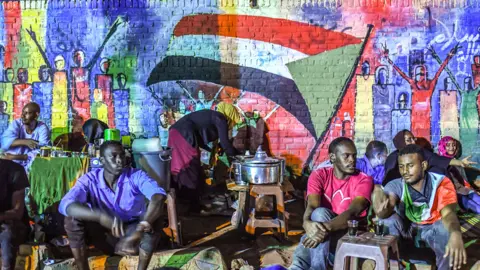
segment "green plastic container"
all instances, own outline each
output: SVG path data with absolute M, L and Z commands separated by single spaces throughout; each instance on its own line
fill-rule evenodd
M 106 129 L 104 132 L 104 140 L 107 141 L 121 141 L 122 139 L 120 134 L 120 130 L 116 129 Z

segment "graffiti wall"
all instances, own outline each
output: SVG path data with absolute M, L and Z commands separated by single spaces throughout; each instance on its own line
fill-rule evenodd
M 33 100 L 41 105 L 41 119 L 51 128 L 53 139 L 60 134 L 79 131 L 84 121 L 90 118 L 97 118 L 120 130 L 122 134 L 166 139 L 168 126 L 162 125 L 164 118 L 178 119 L 194 111 L 213 108 L 222 101 L 234 104 L 244 116 L 245 122 L 257 129 L 260 118 L 262 130 L 268 131 L 266 141 L 272 154 L 287 159 L 288 166 L 298 175 L 305 164 L 318 164 L 327 158 L 327 146 L 334 137 L 345 136 L 354 139 L 361 155 L 371 139 L 383 140 L 393 150 L 392 138 L 401 129 L 411 129 L 416 136 L 428 138 L 435 147 L 441 137 L 448 135 L 461 140 L 464 153 L 476 155 L 479 132 L 480 48 L 480 21 L 476 21 L 480 8 L 455 2 L 464 8 L 434 6 L 435 2 L 346 1 L 318 2 L 268 0 L 258 1 L 232 0 L 190 1 L 126 0 L 119 1 L 79 0 L 21 1 L 1 1 L 0 9 L 0 134 L 11 121 L 20 117 L 23 105 Z

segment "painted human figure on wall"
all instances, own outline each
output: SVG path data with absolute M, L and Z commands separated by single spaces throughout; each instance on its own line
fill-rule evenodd
M 68 132 L 68 85 L 67 74 L 65 68 L 65 58 L 61 55 L 57 55 L 54 59 L 52 66 L 46 55 L 45 51 L 40 44 L 37 39 L 36 33 L 31 28 L 26 30 L 39 51 L 47 67 L 53 75 L 52 105 L 51 111 L 52 113 L 51 117 L 52 139 L 54 140 L 56 136 L 63 134 Z
M 480 55 L 475 55 L 473 58 L 473 64 L 471 64 L 472 75 L 474 84 L 473 85 L 474 88 L 477 88 L 480 84 Z
M 0 81 L 4 82 L 4 77 L 5 73 L 4 72 L 5 70 L 4 65 L 5 53 L 5 49 L 3 45 L 0 45 Z
M 344 112 L 344 118 L 342 122 L 342 129 L 341 136 L 344 137 L 353 138 L 353 133 L 352 120 L 350 115 L 348 112 Z
M 407 109 L 408 99 L 407 93 L 403 92 L 398 95 L 397 104 L 397 109 L 393 110 L 392 111 L 392 126 L 391 130 L 392 138 L 400 131 L 405 129 L 410 130 L 411 128 L 411 110 Z
M 374 138 L 373 107 L 372 93 L 372 88 L 375 82 L 375 77 L 370 74 L 371 73 L 370 62 L 367 60 L 363 60 L 361 67 L 361 74 L 356 74 L 356 79 L 355 112 L 354 137 L 353 139 L 359 152 L 363 152 L 366 148 L 368 142 Z
M 396 49 L 395 58 L 394 62 L 396 66 L 405 71 L 408 67 L 408 57 L 405 53 L 403 49 L 403 45 L 400 43 L 396 45 Z M 399 86 L 403 84 L 404 84 L 405 80 L 394 70 L 393 71 L 393 84 Z
M 4 72 L 3 79 L 4 77 L 4 82 L 0 82 L 0 100 L 2 100 L 6 102 L 7 106 L 5 110 L 8 115 L 9 113 L 10 120 L 13 120 L 13 88 L 14 72 L 12 68 L 6 68 Z
M 199 90 L 198 93 L 198 98 L 199 99 L 195 100 L 195 111 L 203 110 L 206 109 L 210 109 L 206 106 L 209 104 L 205 104 L 206 102 L 205 98 L 205 94 L 204 94 L 203 90 Z
M 458 45 L 452 49 L 437 71 L 432 79 L 428 79 L 427 69 L 425 65 L 418 65 L 415 69 L 415 77 L 411 78 L 406 74 L 392 62 L 388 55 L 389 52 L 385 44 L 383 47 L 384 55 L 388 61 L 400 75 L 403 78 L 409 83 L 412 93 L 412 108 L 411 117 L 412 131 L 416 136 L 421 137 L 430 138 L 430 131 L 431 125 L 430 121 L 431 109 L 431 98 L 437 82 L 440 75 L 451 59 L 457 51 Z
M 19 68 L 17 72 L 17 82 L 14 86 L 14 90 L 13 101 L 14 102 L 13 115 L 14 119 L 17 119 L 21 117 L 23 108 L 24 106 L 32 101 L 32 85 L 28 83 L 28 70 L 24 68 Z
M 388 144 L 392 138 L 391 133 L 392 119 L 391 115 L 394 108 L 394 101 L 395 85 L 391 84 L 388 84 L 389 74 L 388 70 L 386 66 L 381 66 L 376 69 L 375 75 L 375 83 L 373 86 L 373 106 L 374 128 L 374 134 L 376 139 L 384 142 Z M 389 147 L 392 145 L 388 145 Z
M 449 77 L 445 77 L 443 87 L 439 92 L 440 98 L 440 128 L 442 137 L 449 136 L 456 138 L 459 138 L 459 126 L 458 119 L 459 119 L 457 103 L 457 91 L 454 86 Z
M 474 150 L 477 144 L 479 132 L 479 114 L 480 114 L 477 102 L 480 90 L 480 86 L 474 87 L 475 83 L 471 76 L 464 78 L 463 87 L 460 86 L 452 72 L 447 67 L 446 71 L 449 76 L 449 80 L 446 82 L 451 82 L 457 89 L 460 96 L 460 130 L 459 134 L 462 145 L 462 152 L 468 155 Z M 439 57 L 433 48 L 430 48 L 432 55 L 437 62 L 441 61 Z M 475 63 L 472 66 L 472 76 L 475 77 L 478 73 Z M 480 61 L 480 56 L 474 56 L 475 62 Z
M 6 110 L 7 110 L 7 102 L 3 100 L 0 100 L 0 136 L 2 135 L 4 131 L 8 128 L 9 122 L 9 116 Z
M 57 55 L 54 60 L 55 71 L 53 74 L 53 87 L 52 110 L 52 133 L 52 137 L 57 134 L 59 135 L 68 132 L 68 83 L 67 74 L 65 68 L 65 60 L 63 56 Z
M 79 130 L 83 124 L 83 122 L 90 118 L 90 82 L 91 70 L 97 61 L 107 42 L 116 31 L 119 25 L 123 23 L 122 19 L 119 17 L 110 28 L 103 42 L 94 55 L 86 65 L 84 65 L 85 61 L 85 54 L 83 50 L 79 49 L 74 50 L 73 55 L 72 55 L 75 66 L 71 68 L 71 79 L 70 77 L 71 85 L 71 101 L 72 114 L 74 118 L 73 124 L 74 126 L 72 130 L 74 132 Z M 39 44 L 35 33 L 31 27 L 27 31 L 41 53 L 44 60 L 47 65 L 50 65 L 44 51 Z M 58 78 L 54 78 L 54 82 L 57 81 L 62 84 L 55 87 L 54 91 L 57 90 L 63 90 L 64 83 L 62 74 L 59 74 Z M 63 71 L 63 67 L 62 69 L 57 69 L 57 71 Z
M 107 105 L 108 113 L 108 126 L 114 129 L 115 125 L 115 116 L 113 102 L 113 93 L 112 95 L 113 87 L 113 75 L 109 74 L 108 73 L 111 63 L 110 59 L 104 58 L 100 62 L 100 69 L 102 73 L 95 75 L 95 80 L 96 88 L 102 90 L 103 102 Z
M 114 109 L 115 120 L 115 124 L 116 128 L 120 130 L 121 135 L 127 135 L 129 132 L 129 89 L 126 88 L 127 79 L 126 75 L 122 73 L 118 73 L 116 77 L 117 84 L 119 89 L 114 89 L 113 94 L 113 103 L 115 110 Z
M 105 123 L 108 121 L 108 110 L 107 106 L 103 100 L 103 93 L 101 89 L 94 89 L 94 101 L 91 108 L 91 112 L 92 118 L 97 119 Z
M 112 25 L 103 42 L 94 55 L 86 65 L 84 65 L 85 61 L 85 54 L 83 50 L 78 49 L 73 52 L 73 61 L 75 66 L 71 68 L 71 104 L 73 113 L 77 118 L 76 125 L 82 126 L 84 121 L 90 119 L 90 81 L 91 71 L 97 61 L 107 42 L 116 31 L 119 25 L 123 23 L 120 19 L 117 19 L 113 25 Z
M 39 70 L 38 75 L 40 79 L 40 82 L 33 82 L 33 89 L 32 100 L 40 106 L 40 114 L 39 119 L 43 122 L 49 127 L 51 127 L 52 107 L 52 98 L 53 82 L 51 82 L 51 74 L 50 70 L 46 65 L 42 65 Z

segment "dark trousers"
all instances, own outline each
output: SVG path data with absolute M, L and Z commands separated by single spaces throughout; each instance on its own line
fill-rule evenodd
M 71 217 L 65 217 L 65 227 L 71 248 L 83 248 L 87 243 L 93 245 L 107 255 L 113 255 L 115 251 L 115 247 L 120 239 L 114 237 L 109 229 L 105 228 L 98 223 L 94 222 L 84 221 Z M 141 249 L 148 253 L 154 252 L 160 239 L 160 232 L 162 229 L 163 225 L 160 218 L 152 225 L 154 232 L 150 233 L 144 233 L 140 243 L 140 249 Z M 124 224 L 126 237 L 135 231 L 139 221 L 137 221 Z
M 2 265 L 2 269 L 14 269 L 15 260 L 19 245 L 25 242 L 28 234 L 28 228 L 23 222 L 17 221 L 8 221 L 4 223 L 0 223 L 0 251 Z

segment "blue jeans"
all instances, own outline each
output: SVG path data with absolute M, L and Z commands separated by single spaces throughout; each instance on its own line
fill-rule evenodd
M 334 250 L 336 245 L 338 241 L 346 232 L 346 230 L 342 230 L 330 234 L 324 242 L 320 243 L 317 247 L 309 249 L 303 246 L 302 243 L 306 236 L 306 234 L 302 237 L 298 246 L 295 251 L 292 264 L 289 269 L 292 270 L 327 269 L 328 262 L 328 258 L 330 251 L 330 249 Z M 333 219 L 337 215 L 330 210 L 325 208 L 319 207 L 313 211 L 311 216 L 311 220 L 317 222 L 327 222 Z
M 461 204 L 461 206 L 467 210 L 469 210 L 477 214 L 480 214 L 480 195 L 475 192 L 473 192 L 466 195 L 459 195 L 460 199 L 459 201 Z
M 440 220 L 432 224 L 424 225 L 413 224 L 408 220 L 399 216 L 397 213 L 386 219 L 383 219 L 386 229 L 388 230 L 388 234 L 396 236 L 403 239 L 409 239 L 413 240 L 413 232 L 415 228 L 417 231 L 417 236 L 423 241 L 427 243 L 430 248 L 434 251 L 436 258 L 436 265 L 438 270 L 446 270 L 450 269 L 449 264 L 449 258 L 444 258 L 445 251 L 449 238 L 449 233 Z

